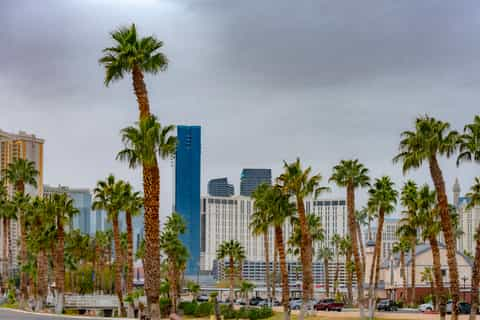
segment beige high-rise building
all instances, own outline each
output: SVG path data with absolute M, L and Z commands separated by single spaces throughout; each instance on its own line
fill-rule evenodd
M 35 196 L 43 194 L 43 179 L 44 175 L 43 166 L 43 150 L 44 140 L 36 137 L 37 136 L 21 131 L 16 134 L 4 132 L 0 128 L 0 180 L 3 178 L 2 175 L 3 170 L 7 169 L 8 165 L 18 159 L 26 159 L 34 162 L 39 174 L 37 178 L 37 187 L 27 185 L 25 188 L 26 193 Z M 8 260 L 10 269 L 17 267 L 17 259 L 19 248 L 17 242 L 20 232 L 18 222 L 13 219 L 10 223 L 8 253 L 7 257 L 3 257 L 3 241 L 0 241 L 0 256 L 3 261 Z M 14 194 L 14 185 L 7 185 L 10 196 Z M 3 239 L 4 231 L 2 222 L 0 229 L 0 239 Z M 0 267 L 3 268 L 4 264 L 0 262 Z

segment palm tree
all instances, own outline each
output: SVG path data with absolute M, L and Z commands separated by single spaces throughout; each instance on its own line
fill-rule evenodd
M 410 240 L 411 260 L 412 265 L 411 272 L 411 291 L 408 298 L 410 304 L 415 304 L 415 296 L 416 286 L 415 282 L 416 278 L 416 254 L 417 230 L 419 227 L 418 204 L 418 192 L 416 183 L 410 179 L 403 186 L 401 194 L 401 205 L 406 208 L 406 216 L 400 220 L 400 226 L 397 231 L 398 234 Z
M 161 127 L 155 116 L 145 116 L 138 122 L 136 127 L 132 126 L 126 128 L 121 131 L 122 139 L 126 148 L 118 153 L 117 159 L 128 162 L 130 168 L 135 168 L 142 165 L 143 171 L 144 201 L 144 216 L 146 248 L 144 265 L 145 273 L 145 284 L 147 299 L 147 309 L 150 310 L 150 317 L 153 319 L 159 319 L 160 315 L 159 304 L 160 271 L 159 236 L 160 232 L 159 217 L 160 174 L 157 161 L 157 152 L 161 158 L 165 158 L 175 153 L 176 147 L 176 137 L 170 136 L 175 126 L 169 126 Z
M 365 187 L 369 186 L 368 169 L 356 159 L 352 160 L 341 160 L 340 163 L 333 168 L 333 173 L 329 181 L 335 182 L 338 186 L 347 188 L 347 206 L 349 230 L 351 240 L 357 280 L 357 297 L 360 309 L 360 315 L 362 319 L 364 316 L 364 294 L 363 290 L 364 280 L 363 268 L 358 249 L 359 241 L 356 230 L 355 207 L 355 189 L 361 187 Z
M 59 314 L 63 313 L 64 303 L 65 275 L 65 238 L 64 227 L 69 224 L 69 220 L 75 215 L 79 213 L 78 209 L 74 207 L 73 200 L 66 194 L 55 194 L 51 196 L 52 206 L 55 221 L 56 233 L 55 268 L 55 295 L 56 299 L 55 312 Z
M 352 304 L 353 298 L 353 292 L 352 288 L 353 284 L 353 273 L 355 268 L 354 264 L 351 259 L 352 259 L 352 242 L 350 236 L 346 236 L 341 239 L 340 246 L 340 254 L 345 257 L 345 268 L 347 275 L 347 296 L 348 304 Z
M 470 319 L 475 319 L 478 307 L 478 291 L 480 280 L 480 225 L 478 225 L 476 232 L 476 245 L 474 263 L 472 271 L 471 292 L 472 301 L 471 302 L 471 310 Z M 472 186 L 469 193 L 466 194 L 470 201 L 467 206 L 467 209 L 473 208 L 475 206 L 480 205 L 480 177 L 476 177 Z
M 250 300 L 249 299 L 249 293 L 252 292 L 255 287 L 255 285 L 254 284 L 247 281 L 242 281 L 240 285 L 240 291 L 246 301 Z
M 432 297 L 432 304 L 435 308 L 436 304 L 436 302 L 434 288 L 433 271 L 432 267 L 426 266 L 422 272 L 421 273 L 421 281 L 426 283 L 430 285 L 430 294 Z
M 394 244 L 392 248 L 392 252 L 395 254 L 399 253 L 400 267 L 400 275 L 403 281 L 403 293 L 406 294 L 407 292 L 407 284 L 406 273 L 405 268 L 406 270 L 405 259 L 405 253 L 409 251 L 410 242 L 404 238 L 400 238 L 400 240 Z
M 235 268 L 235 262 L 238 262 L 238 257 L 244 254 L 244 250 L 240 243 L 236 240 L 231 240 L 222 242 L 217 250 L 217 260 L 221 260 L 227 258 L 228 258 L 229 262 L 229 268 L 230 288 L 229 303 L 233 308 L 234 292 Z
M 459 280 L 457 263 L 456 258 L 456 240 L 453 230 L 452 219 L 449 211 L 444 179 L 438 160 L 439 155 L 449 157 L 457 150 L 458 142 L 458 133 L 450 129 L 449 123 L 440 121 L 426 115 L 416 119 L 414 131 L 406 131 L 402 133 L 402 139 L 400 143 L 400 153 L 394 158 L 394 162 L 402 161 L 404 174 L 414 168 L 418 168 L 422 166 L 423 162 L 428 161 L 430 172 L 436 191 L 442 230 L 444 235 L 447 249 L 447 259 L 449 268 L 450 284 L 453 308 L 452 313 L 452 320 L 457 320 L 457 306 L 459 299 Z
M 319 251 L 318 254 L 318 260 L 323 261 L 324 267 L 324 281 L 326 296 L 327 298 L 330 297 L 330 283 L 329 274 L 329 262 L 332 260 L 333 256 L 333 252 L 330 248 L 326 246 L 322 246 Z
M 363 272 L 365 273 L 366 263 L 366 257 L 363 242 L 362 230 L 361 232 L 362 226 L 368 225 L 366 226 L 368 227 L 367 231 L 368 235 L 370 233 L 371 223 L 370 219 L 371 215 L 370 212 L 373 210 L 369 210 L 366 206 L 360 210 L 356 210 L 355 214 L 356 224 L 357 235 L 357 239 L 360 239 L 359 244 L 362 264 L 363 268 Z
M 24 159 L 17 159 L 8 165 L 2 174 L 7 183 L 8 181 L 15 186 L 15 190 L 22 195 L 25 193 L 25 185 L 37 186 L 37 181 L 38 171 L 35 166 L 34 162 Z M 26 237 L 26 232 L 22 226 L 25 224 L 23 215 L 21 211 L 18 211 L 17 214 L 21 228 L 20 255 L 20 264 L 27 264 Z M 25 272 L 21 272 L 21 282 L 20 286 L 21 294 L 21 299 L 20 303 L 22 307 L 25 307 L 28 294 L 27 289 L 27 276 Z
M 474 161 L 480 165 L 480 115 L 475 115 L 473 123 L 467 124 L 464 128 L 464 134 L 460 136 L 459 150 L 459 154 L 457 160 L 457 167 L 461 163 L 465 161 Z
M 418 192 L 418 200 L 419 220 L 422 233 L 422 238 L 429 241 L 432 252 L 434 277 L 437 297 L 439 304 L 440 315 L 441 319 L 445 319 L 447 297 L 445 291 L 443 284 L 439 246 L 437 238 L 440 233 L 442 223 L 439 214 L 439 208 L 436 199 L 436 192 L 430 189 L 426 184 L 420 188 Z
M 11 203 L 8 198 L 7 188 L 4 183 L 0 180 L 0 217 L 2 220 L 2 232 L 3 236 L 2 241 L 2 249 L 3 247 L 2 256 L 2 278 L 3 282 L 2 285 L 3 291 L 6 291 L 8 286 L 8 272 L 9 258 L 10 256 L 8 248 L 9 248 L 9 229 L 10 221 L 16 218 L 16 209 Z
M 124 208 L 125 198 L 125 183 L 122 181 L 116 181 L 115 177 L 111 174 L 103 181 L 98 181 L 96 187 L 93 192 L 94 194 L 94 200 L 92 204 L 92 210 L 106 210 L 108 218 L 112 223 L 114 241 L 115 257 L 115 289 L 120 305 L 120 312 L 122 316 L 126 316 L 123 299 L 121 276 L 122 272 L 121 261 L 121 248 L 119 227 L 119 223 L 118 219 L 120 210 Z
M 271 216 L 269 208 L 267 198 L 272 187 L 267 184 L 260 184 L 252 194 L 252 198 L 255 200 L 254 205 L 255 211 L 251 217 L 251 221 L 249 226 L 254 236 L 262 235 L 263 239 L 265 256 L 265 278 L 267 293 L 268 300 L 271 301 L 272 297 L 270 290 L 270 272 L 269 249 L 269 229 L 271 222 Z
M 124 200 L 122 209 L 125 211 L 127 236 L 127 266 L 126 289 L 126 293 L 131 295 L 133 292 L 134 264 L 133 266 L 133 228 L 132 217 L 138 215 L 140 211 L 143 206 L 143 199 L 139 192 L 134 192 L 132 187 L 129 183 L 125 183 L 122 191 Z M 128 305 L 127 316 L 130 317 L 134 317 L 134 308 L 133 301 Z
M 187 284 L 188 292 L 189 290 L 192 295 L 192 301 L 196 301 L 201 288 L 199 284 L 195 282 L 191 281 L 190 280 Z
M 335 273 L 333 286 L 333 293 L 335 297 L 337 295 L 339 276 L 339 272 L 340 256 L 341 252 L 340 247 L 342 239 L 342 237 L 338 234 L 334 234 L 331 240 L 333 248 L 334 246 L 335 262 Z
M 284 172 L 276 179 L 286 195 L 287 194 L 295 196 L 300 229 L 301 241 L 300 252 L 303 272 L 302 285 L 303 301 L 299 319 L 303 320 L 305 313 L 306 303 L 313 298 L 312 254 L 312 235 L 309 231 L 306 218 L 304 198 L 311 195 L 315 198 L 323 192 L 328 190 L 328 188 L 319 186 L 320 182 L 322 178 L 320 174 L 310 176 L 312 170 L 310 166 L 303 170 L 299 158 L 297 158 L 295 162 L 291 163 L 284 162 Z
M 312 256 L 315 252 L 314 244 L 319 241 L 324 241 L 324 231 L 322 226 L 320 217 L 314 214 L 307 214 L 306 217 L 308 229 L 312 237 Z M 301 247 L 301 231 L 297 216 L 292 215 L 290 219 L 291 224 L 293 229 L 288 243 L 290 247 L 290 253 L 295 256 L 300 255 Z

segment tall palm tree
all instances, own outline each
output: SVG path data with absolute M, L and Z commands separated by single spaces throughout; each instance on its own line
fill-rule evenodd
M 277 179 L 278 184 L 281 186 L 285 194 L 294 196 L 296 200 L 298 218 L 301 234 L 301 240 L 300 253 L 301 257 L 303 274 L 302 283 L 303 302 L 299 319 L 303 320 L 306 309 L 306 303 L 313 298 L 312 252 L 312 234 L 310 234 L 307 223 L 304 201 L 305 197 L 312 196 L 315 198 L 323 192 L 329 189 L 325 187 L 320 187 L 320 183 L 322 178 L 320 174 L 311 175 L 312 167 L 302 168 L 299 157 L 292 163 L 285 162 L 283 167 L 284 171 Z
M 436 192 L 430 189 L 426 184 L 420 188 L 418 192 L 418 200 L 419 220 L 422 233 L 422 238 L 429 241 L 432 252 L 434 277 L 437 297 L 441 319 L 445 319 L 447 297 L 443 284 L 443 280 L 441 267 L 440 252 L 439 246 L 437 238 L 441 231 L 441 226 L 442 222 L 439 213 L 439 208 L 436 199 Z
M 121 249 L 119 225 L 118 219 L 120 210 L 124 208 L 125 198 L 125 183 L 122 181 L 117 181 L 111 173 L 104 181 L 98 181 L 96 187 L 93 192 L 94 194 L 94 200 L 92 204 L 92 210 L 106 210 L 108 218 L 112 223 L 114 241 L 115 257 L 115 289 L 120 305 L 120 312 L 122 316 L 126 316 L 123 300 L 122 286 L 121 277 L 122 273 L 121 260 Z
M 449 269 L 451 295 L 453 308 L 452 313 L 452 320 L 456 320 L 458 312 L 457 307 L 459 300 L 459 281 L 458 268 L 456 258 L 456 241 L 453 228 L 451 216 L 449 210 L 443 175 L 438 160 L 438 156 L 443 156 L 450 157 L 457 149 L 459 139 L 456 131 L 450 130 L 450 124 L 425 115 L 416 119 L 414 131 L 406 131 L 402 133 L 402 138 L 400 144 L 400 152 L 393 160 L 398 163 L 401 160 L 404 174 L 412 169 L 421 167 L 424 162 L 428 161 L 430 173 L 436 190 L 440 218 L 447 249 L 447 258 Z
M 392 252 L 395 254 L 399 253 L 400 271 L 400 277 L 402 278 L 403 282 L 403 292 L 406 296 L 407 290 L 407 284 L 405 259 L 405 253 L 409 251 L 410 242 L 406 239 L 404 238 L 400 238 L 398 242 L 394 243 L 393 247 L 392 248 Z
M 282 285 L 282 303 L 284 311 L 284 320 L 290 320 L 289 305 L 289 282 L 286 258 L 283 227 L 284 227 L 286 221 L 292 217 L 295 211 L 295 207 L 289 200 L 289 196 L 284 194 L 279 186 L 275 186 L 271 191 L 267 199 L 271 213 L 271 222 L 274 228 L 276 246 L 278 253 L 281 277 Z
M 123 195 L 123 210 L 125 211 L 127 236 L 127 266 L 126 289 L 126 293 L 131 295 L 133 292 L 134 264 L 133 266 L 133 226 L 132 217 L 138 215 L 140 211 L 143 206 L 143 199 L 139 192 L 134 192 L 132 187 L 129 183 L 125 183 L 122 191 Z M 129 302 L 127 316 L 132 318 L 134 315 L 134 308 L 133 301 L 132 299 L 130 304 Z
M 318 254 L 318 260 L 322 261 L 324 265 L 324 281 L 326 296 L 327 298 L 330 297 L 330 288 L 329 267 L 329 263 L 332 259 L 334 254 L 332 250 L 328 247 L 326 246 L 322 246 L 319 251 Z
M 55 296 L 57 300 L 55 306 L 55 312 L 59 314 L 63 313 L 64 305 L 65 275 L 65 234 L 64 229 L 69 223 L 69 222 L 73 216 L 79 213 L 79 210 L 75 207 L 72 199 L 65 193 L 63 194 L 55 194 L 51 196 L 52 206 L 55 222 L 56 231 L 55 270 Z
M 162 127 L 154 116 L 147 116 L 141 118 L 137 125 L 128 127 L 121 131 L 122 139 L 126 148 L 118 153 L 117 159 L 128 162 L 130 168 L 135 168 L 141 165 L 143 170 L 145 235 L 146 249 L 144 262 L 145 276 L 145 286 L 147 298 L 147 308 L 150 312 L 151 319 L 159 319 L 160 315 L 159 305 L 160 269 L 159 236 L 160 232 L 159 219 L 160 183 L 160 174 L 157 161 L 157 152 L 161 158 L 165 158 L 175 153 L 176 147 L 176 138 L 170 134 L 174 130 L 174 126 L 168 126 Z
M 411 272 L 411 289 L 408 298 L 410 304 L 415 304 L 416 278 L 416 256 L 417 230 L 419 227 L 418 202 L 418 192 L 416 183 L 410 179 L 404 185 L 401 192 L 401 203 L 404 208 L 406 208 L 406 216 L 400 220 L 400 226 L 397 230 L 398 234 L 410 240 L 411 260 L 412 265 Z
M 464 127 L 464 134 L 460 136 L 459 150 L 459 154 L 457 158 L 457 166 L 461 163 L 465 161 L 473 161 L 480 164 L 480 115 L 475 115 L 473 122 L 474 123 L 468 124 Z
M 8 272 L 9 258 L 10 256 L 8 248 L 9 248 L 9 227 L 11 219 L 16 218 L 16 208 L 12 206 L 11 202 L 9 201 L 8 196 L 7 189 L 4 183 L 0 180 L 0 217 L 2 221 L 2 249 L 3 247 L 2 254 L 2 285 L 3 291 L 6 291 L 8 286 Z
M 312 255 L 316 254 L 315 253 L 315 247 L 314 245 L 316 242 L 323 241 L 325 237 L 323 228 L 320 217 L 314 214 L 306 214 L 307 225 L 309 232 L 312 236 Z M 292 215 L 290 219 L 291 224 L 293 229 L 288 243 L 290 247 L 290 253 L 295 256 L 299 256 L 300 254 L 302 242 L 301 241 L 301 231 L 297 215 Z
M 15 186 L 15 190 L 22 195 L 25 193 L 25 186 L 28 185 L 35 187 L 37 186 L 37 181 L 38 171 L 35 166 L 34 162 L 24 159 L 17 159 L 9 164 L 2 174 L 5 180 Z M 20 246 L 20 264 L 27 264 L 26 237 L 26 231 L 22 227 L 24 224 L 24 218 L 22 212 L 18 210 L 17 215 L 19 218 L 21 237 Z M 21 280 L 20 289 L 21 293 L 21 299 L 20 303 L 22 307 L 25 307 L 28 294 L 27 289 L 27 276 L 25 272 L 21 272 Z
M 348 304 L 352 304 L 353 298 L 353 292 L 352 288 L 353 284 L 353 274 L 355 267 L 352 261 L 352 243 L 351 238 L 347 235 L 341 239 L 340 246 L 340 254 L 345 257 L 345 268 L 347 275 L 347 300 Z
M 238 257 L 244 255 L 244 250 L 241 244 L 236 240 L 228 240 L 230 241 L 225 241 L 221 243 L 217 250 L 217 260 L 220 260 L 228 258 L 229 263 L 229 267 L 230 289 L 229 302 L 231 306 L 233 306 L 234 294 L 235 267 L 235 263 L 238 262 Z
M 256 236 L 263 235 L 263 240 L 265 256 L 265 278 L 267 293 L 268 300 L 271 301 L 272 297 L 270 289 L 270 271 L 269 248 L 269 232 L 271 221 L 271 212 L 269 206 L 268 200 L 266 199 L 272 187 L 267 184 L 260 184 L 252 194 L 252 198 L 255 200 L 254 204 L 255 212 L 253 213 L 249 227 L 251 230 L 253 235 Z
M 349 231 L 351 239 L 357 282 L 357 297 L 360 309 L 360 315 L 362 319 L 364 316 L 364 292 L 363 288 L 364 284 L 364 275 L 361 260 L 358 249 L 359 241 L 356 230 L 355 207 L 355 189 L 357 188 L 370 186 L 369 185 L 368 169 L 356 159 L 352 160 L 341 160 L 340 163 L 333 168 L 333 173 L 329 181 L 335 182 L 338 186 L 347 188 L 347 207 Z
M 340 235 L 336 233 L 332 237 L 331 241 L 334 248 L 335 262 L 335 272 L 333 286 L 333 293 L 335 297 L 337 295 L 339 276 L 339 272 L 340 256 L 341 252 L 340 247 L 342 239 Z
M 359 243 L 359 247 L 361 256 L 361 260 L 363 268 L 363 272 L 365 273 L 366 263 L 366 257 L 363 243 L 362 226 L 368 225 L 367 226 L 367 233 L 370 233 L 370 227 L 371 229 L 370 222 L 370 218 L 371 214 L 369 213 L 373 211 L 374 210 L 369 210 L 368 207 L 365 207 L 360 210 L 356 210 L 355 214 L 356 224 L 357 235 L 357 239 L 360 239 Z
M 474 263 L 472 271 L 471 290 L 471 295 L 472 299 L 471 304 L 471 312 L 470 319 L 475 319 L 478 307 L 478 292 L 480 280 L 480 226 L 478 224 L 476 232 L 476 245 Z M 476 177 L 472 186 L 469 193 L 466 194 L 470 201 L 467 206 L 467 209 L 470 209 L 476 206 L 480 205 L 480 177 Z

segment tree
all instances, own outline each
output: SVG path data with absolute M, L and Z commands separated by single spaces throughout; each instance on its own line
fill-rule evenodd
M 392 248 L 392 252 L 395 254 L 399 253 L 400 267 L 400 275 L 403 281 L 403 292 L 406 296 L 407 290 L 407 284 L 406 273 L 405 268 L 406 270 L 405 259 L 405 253 L 409 251 L 410 242 L 406 239 L 404 238 L 400 238 L 400 240 L 394 244 Z
M 123 298 L 121 276 L 122 272 L 121 261 L 121 247 L 120 240 L 119 223 L 118 219 L 120 210 L 124 208 L 125 198 L 125 183 L 122 181 L 116 181 L 115 177 L 111 174 L 103 181 L 98 181 L 96 187 L 93 192 L 94 196 L 94 200 L 92 204 L 92 210 L 106 210 L 108 218 L 112 223 L 114 241 L 115 257 L 115 288 L 116 294 L 119 300 L 120 307 L 120 312 L 122 317 L 126 316 L 125 307 L 124 308 Z
M 472 270 L 471 291 L 471 295 L 472 299 L 471 304 L 471 310 L 470 319 L 475 319 L 478 308 L 478 292 L 480 280 L 480 224 L 477 228 L 475 237 L 476 239 L 476 245 L 474 263 Z M 470 201 L 467 206 L 467 209 L 471 209 L 475 206 L 480 205 L 480 177 L 476 177 L 472 186 L 469 193 L 466 194 Z
M 265 278 L 267 293 L 268 300 L 271 301 L 272 297 L 270 289 L 270 272 L 269 249 L 269 230 L 271 222 L 271 215 L 267 198 L 271 188 L 268 184 L 260 184 L 252 194 L 252 198 L 255 200 L 254 205 L 255 211 L 251 217 L 251 221 L 249 227 L 253 235 L 256 236 L 263 235 L 263 240 L 265 256 Z
M 355 268 L 354 264 L 351 259 L 352 255 L 352 242 L 350 236 L 346 236 L 341 239 L 340 246 L 340 254 L 345 257 L 345 268 L 347 275 L 347 296 L 348 304 L 352 304 L 353 296 L 353 292 L 352 288 L 353 284 L 353 273 Z
M 25 192 L 25 186 L 28 185 L 35 187 L 37 186 L 37 181 L 38 171 L 35 166 L 34 162 L 24 159 L 17 159 L 9 164 L 3 172 L 4 179 L 14 185 L 16 191 L 22 196 Z M 21 228 L 20 255 L 20 264 L 27 264 L 26 237 L 26 230 L 22 227 L 25 223 L 23 214 L 20 209 L 17 214 Z M 20 303 L 21 307 L 25 307 L 28 297 L 27 280 L 27 276 L 25 272 L 21 272 L 21 282 L 20 286 L 21 296 Z M 21 209 L 21 206 L 16 208 Z
M 364 280 L 363 268 L 358 249 L 359 241 L 356 230 L 355 207 L 355 189 L 357 188 L 370 186 L 369 185 L 368 169 L 356 159 L 352 160 L 341 160 L 340 163 L 333 168 L 333 173 L 329 181 L 335 182 L 338 186 L 347 188 L 347 202 L 348 222 L 354 260 L 357 279 L 357 297 L 360 309 L 360 315 L 362 319 L 364 316 L 364 292 L 363 288 Z
M 426 266 L 422 272 L 421 273 L 421 281 L 430 285 L 430 294 L 432 297 L 432 304 L 434 307 L 435 309 L 436 303 L 434 288 L 433 271 L 432 267 Z
M 330 297 L 330 291 L 329 266 L 329 262 L 332 260 L 333 256 L 333 252 L 330 248 L 326 246 L 322 246 L 319 251 L 318 254 L 318 260 L 322 261 L 324 265 L 324 281 L 326 296 L 327 298 Z
M 222 242 L 217 250 L 217 260 L 220 260 L 228 258 L 229 264 L 229 268 L 230 288 L 229 303 L 233 308 L 234 294 L 235 267 L 236 261 L 238 264 L 238 257 L 244 255 L 244 249 L 240 243 L 236 240 L 230 240 Z
M 411 272 L 411 291 L 408 298 L 410 304 L 415 304 L 415 290 L 416 286 L 415 282 L 416 278 L 416 256 L 417 230 L 420 225 L 418 211 L 418 193 L 417 186 L 414 181 L 410 180 L 403 185 L 401 196 L 401 203 L 404 208 L 406 208 L 406 216 L 400 220 L 400 226 L 397 232 L 402 236 L 410 240 L 411 260 L 412 265 Z
M 439 214 L 439 208 L 436 199 L 436 192 L 430 189 L 426 184 L 420 188 L 418 192 L 418 206 L 420 227 L 422 231 L 422 238 L 429 241 L 432 252 L 434 277 L 437 297 L 439 304 L 440 315 L 441 319 L 445 319 L 447 298 L 443 282 L 439 246 L 437 238 L 441 231 L 441 225 L 442 223 Z
M 3 260 L 2 263 L 2 281 L 3 279 L 2 287 L 4 293 L 8 288 L 8 281 L 9 273 L 8 275 L 9 258 L 11 258 L 11 254 L 9 251 L 9 244 L 10 222 L 12 219 L 16 219 L 17 210 L 12 204 L 8 197 L 7 189 L 3 181 L 0 181 L 0 217 L 2 221 L 3 225 L 3 229 L 2 248 L 3 248 L 2 255 Z
M 458 312 L 457 307 L 459 299 L 459 280 L 457 263 L 456 258 L 456 241 L 453 228 L 452 221 L 449 210 L 443 174 L 439 165 L 438 158 L 440 156 L 450 157 L 457 149 L 459 139 L 456 131 L 450 130 L 450 124 L 425 115 L 416 119 L 414 131 L 404 131 L 401 136 L 400 147 L 400 153 L 394 158 L 394 162 L 402 162 L 402 167 L 404 174 L 412 169 L 421 167 L 424 162 L 428 162 L 430 172 L 436 191 L 439 213 L 441 220 L 441 225 L 445 240 L 447 249 L 447 260 L 449 268 L 450 284 L 453 308 L 452 313 L 452 320 L 456 320 Z
M 467 161 L 473 161 L 480 165 L 480 115 L 475 115 L 473 123 L 467 124 L 464 128 L 464 133 L 460 137 L 459 150 L 459 154 L 457 158 L 457 167 L 461 163 Z
M 278 184 L 280 185 L 284 193 L 295 197 L 296 201 L 298 218 L 300 229 L 301 240 L 300 253 L 301 258 L 303 275 L 302 280 L 302 285 L 303 301 L 299 318 L 301 320 L 305 317 L 306 303 L 313 298 L 312 252 L 312 234 L 309 232 L 307 222 L 305 210 L 304 198 L 311 195 L 315 198 L 323 192 L 328 190 L 328 188 L 319 186 L 322 178 L 320 174 L 311 175 L 312 167 L 307 167 L 306 169 L 302 169 L 299 157 L 295 162 L 291 163 L 284 162 L 284 171 L 277 179 Z
M 240 291 L 246 301 L 250 300 L 249 299 L 249 293 L 252 292 L 255 287 L 256 286 L 252 283 L 247 281 L 242 281 L 240 285 Z
M 192 301 L 196 301 L 201 288 L 199 284 L 195 282 L 191 281 L 190 280 L 187 284 L 187 287 L 190 292 L 192 295 Z
M 176 137 L 170 135 L 175 126 L 168 126 L 162 127 L 158 122 L 156 117 L 147 115 L 140 120 L 136 126 L 131 126 L 121 130 L 122 140 L 126 148 L 118 153 L 117 159 L 128 162 L 130 168 L 135 168 L 141 165 L 143 170 L 145 235 L 146 244 L 145 249 L 144 267 L 145 271 L 145 284 L 149 314 L 152 319 L 160 319 L 159 300 L 160 273 L 159 234 L 160 234 L 159 215 L 160 174 L 157 161 L 157 152 L 161 158 L 165 158 L 175 153 L 176 147 Z
M 340 259 L 341 251 L 340 249 L 342 238 L 339 234 L 334 234 L 331 240 L 333 248 L 334 246 L 335 262 L 335 272 L 333 286 L 333 292 L 334 296 L 337 296 L 338 289 L 339 273 Z

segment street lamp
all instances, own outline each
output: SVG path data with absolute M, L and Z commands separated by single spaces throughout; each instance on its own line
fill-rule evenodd
M 463 296 L 464 296 L 463 299 L 465 302 L 466 287 L 466 282 L 468 279 L 465 275 L 461 278 L 463 281 L 464 286 L 463 284 L 464 291 Z

